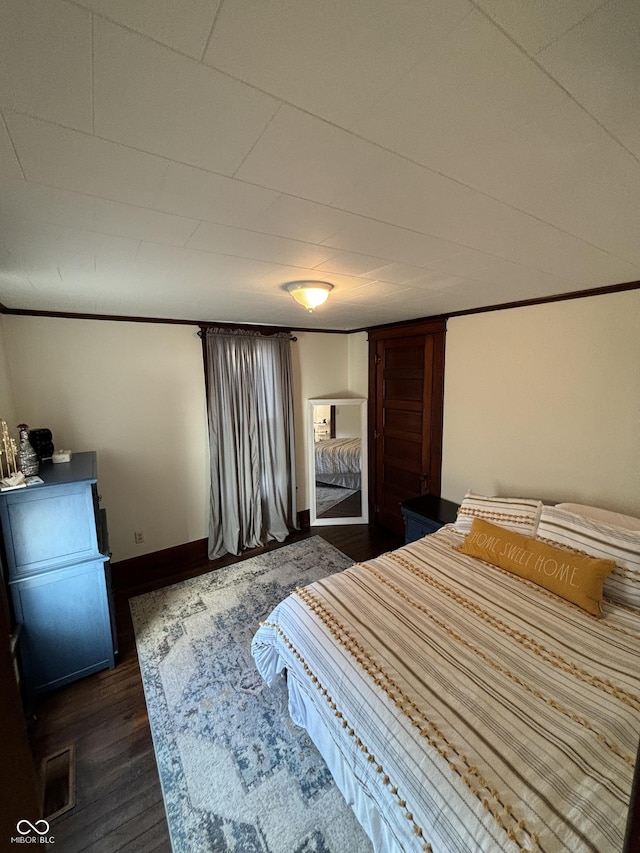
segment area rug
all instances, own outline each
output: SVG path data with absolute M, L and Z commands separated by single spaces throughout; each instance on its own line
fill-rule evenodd
M 304 731 L 295 728 L 287 713 L 286 682 L 269 689 L 257 673 L 250 650 L 252 636 L 274 605 L 295 588 L 350 566 L 354 562 L 321 538 L 314 536 L 213 572 L 130 600 L 143 684 L 173 850 L 177 853 L 259 853 L 370 853 L 371 845 L 334 783 L 323 760 Z
M 357 490 L 331 486 L 316 486 L 316 516 L 319 517 L 333 507 L 354 494 Z

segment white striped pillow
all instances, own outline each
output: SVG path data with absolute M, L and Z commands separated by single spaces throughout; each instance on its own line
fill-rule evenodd
M 468 492 L 459 507 L 454 527 L 457 531 L 466 535 L 470 532 L 474 518 L 478 518 L 532 538 L 535 533 L 543 502 L 534 499 L 518 498 L 488 497 Z
M 593 556 L 613 559 L 617 566 L 604 582 L 604 597 L 621 604 L 640 609 L 640 531 L 627 529 L 580 516 L 557 507 L 543 506 L 537 531 L 536 537 L 550 543 Z
M 590 519 L 598 523 L 603 523 L 612 526 L 636 531 L 640 530 L 640 518 L 636 518 L 631 516 L 587 505 L 571 503 L 559 503 L 555 505 L 557 509 L 565 510 L 569 512 L 584 518 Z

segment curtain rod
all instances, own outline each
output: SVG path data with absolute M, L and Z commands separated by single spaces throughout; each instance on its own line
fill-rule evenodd
M 250 329 L 234 327 L 223 327 L 215 325 L 201 325 L 197 334 L 201 338 L 205 337 L 208 332 L 216 334 L 243 337 L 262 337 L 285 338 L 291 341 L 299 340 L 289 332 L 280 330 L 272 332 L 268 332 L 258 329 L 254 330 Z

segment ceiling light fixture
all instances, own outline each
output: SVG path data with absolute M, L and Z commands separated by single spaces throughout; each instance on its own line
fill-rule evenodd
M 310 312 L 311 312 L 326 301 L 330 292 L 333 288 L 333 285 L 326 282 L 316 281 L 296 281 L 286 285 L 286 289 L 298 303 L 302 305 Z

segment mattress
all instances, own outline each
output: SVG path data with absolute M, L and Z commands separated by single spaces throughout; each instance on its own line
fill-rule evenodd
M 640 724 L 640 613 L 605 601 L 605 616 L 600 620 L 531 583 L 455 550 L 464 538 L 448 526 L 435 534 L 296 591 L 269 613 L 253 639 L 252 650 L 259 671 L 268 684 L 287 673 L 291 719 L 309 732 L 377 851 L 574 851 L 622 851 Z

